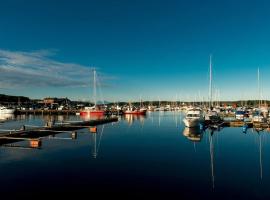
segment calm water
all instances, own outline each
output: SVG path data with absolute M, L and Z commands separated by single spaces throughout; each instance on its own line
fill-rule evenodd
M 42 139 L 42 149 L 0 147 L 0 188 L 2 197 L 8 195 L 22 197 L 39 195 L 51 197 L 53 195 L 85 195 L 98 198 L 107 195 L 124 199 L 137 198 L 143 199 L 170 198 L 170 197 L 196 199 L 206 198 L 211 199 L 242 199 L 246 198 L 261 199 L 270 199 L 269 187 L 270 181 L 270 141 L 269 132 L 265 131 L 258 132 L 249 128 L 247 134 L 242 133 L 242 128 L 226 128 L 213 132 L 207 130 L 202 134 L 198 134 L 192 130 L 184 128 L 182 121 L 183 116 L 181 113 L 167 112 L 148 113 L 147 117 L 128 117 L 120 119 L 119 122 L 98 126 L 98 134 L 90 133 L 88 129 L 80 129 L 76 140 L 70 139 L 70 133 L 63 133 Z M 49 116 L 21 116 L 1 124 L 0 129 L 13 129 L 18 128 L 23 124 L 42 125 L 48 120 Z M 55 120 L 79 120 L 79 116 L 58 116 Z M 28 147 L 28 142 L 16 142 L 16 146 Z

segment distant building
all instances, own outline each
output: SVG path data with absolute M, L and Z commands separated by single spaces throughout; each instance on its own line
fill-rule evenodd
M 52 104 L 56 102 L 56 98 L 52 98 L 48 97 L 50 98 L 44 98 L 43 101 L 44 104 Z
M 48 97 L 43 99 L 43 104 L 48 105 L 56 104 L 61 105 L 70 105 L 71 102 L 72 101 L 67 98 L 59 98 L 53 97 L 55 98 Z

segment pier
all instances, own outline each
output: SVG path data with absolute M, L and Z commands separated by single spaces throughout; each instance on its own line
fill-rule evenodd
M 87 128 L 91 128 L 97 126 L 95 125 L 99 125 L 112 122 L 117 122 L 119 118 L 115 117 L 110 117 L 112 118 L 107 118 L 95 120 L 83 121 L 67 121 L 56 123 L 49 122 L 44 126 L 40 127 L 36 126 L 29 126 L 32 128 L 29 130 L 27 130 L 28 125 L 23 125 L 21 129 L 17 130 L 4 130 L 4 132 L 0 130 L 1 135 L 0 138 L 0 145 L 3 145 L 15 142 L 22 141 L 27 140 L 25 141 L 30 141 L 30 146 L 35 147 L 39 147 L 41 143 L 40 140 L 43 137 L 56 134 L 67 132 L 71 133 L 72 138 L 76 138 L 76 133 L 75 131 L 80 129 Z
M 68 114 L 75 115 L 75 114 L 80 112 L 80 110 L 47 110 L 35 109 L 33 110 L 17 110 L 16 109 L 15 114 L 21 115 L 26 114 L 40 114 L 49 115 L 47 114 L 52 115 L 66 115 Z

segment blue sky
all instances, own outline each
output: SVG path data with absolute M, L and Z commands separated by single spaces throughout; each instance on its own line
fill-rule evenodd
M 206 0 L 202 1 L 198 0 L 151 0 L 124 1 L 100 0 L 93 1 L 75 0 L 60 1 L 50 0 L 10 0 L 1 2 L 0 11 L 0 93 L 29 96 L 33 98 L 40 98 L 48 96 L 67 97 L 74 99 L 88 100 L 92 98 L 91 73 L 91 67 L 96 67 L 100 76 L 103 96 L 106 100 L 115 101 L 139 100 L 140 96 L 145 100 L 176 100 L 192 100 L 202 98 L 206 99 L 208 94 L 208 82 L 209 54 L 213 55 L 214 87 L 220 92 L 220 98 L 225 100 L 250 99 L 258 99 L 257 84 L 257 68 L 260 67 L 263 96 L 269 100 L 270 82 L 268 76 L 270 72 L 270 14 L 269 10 L 270 2 L 266 0 L 223 0 L 215 1 Z

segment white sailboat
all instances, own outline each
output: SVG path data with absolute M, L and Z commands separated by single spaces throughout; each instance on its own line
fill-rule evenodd
M 262 101 L 261 98 L 262 100 L 261 95 L 262 97 L 261 93 L 260 80 L 260 72 L 259 67 L 257 73 L 258 89 L 258 94 L 259 98 L 258 105 L 258 109 L 256 109 L 252 116 L 252 122 L 259 123 L 265 122 L 266 120 L 266 119 L 263 115 L 262 109 L 261 106 L 262 103 L 260 102 Z
M 90 107 L 86 107 L 82 110 L 80 111 L 80 115 L 82 116 L 99 115 L 104 115 L 105 111 L 103 109 L 99 109 L 97 105 L 96 92 L 96 82 L 97 80 L 96 69 L 93 69 L 93 92 L 94 102 L 94 106 Z
M 217 111 L 214 109 L 213 108 L 214 104 L 213 106 L 213 96 L 212 92 L 213 94 L 212 75 L 212 57 L 210 54 L 210 59 L 209 63 L 210 61 L 209 68 L 209 108 L 206 113 L 205 115 L 205 119 L 207 122 L 216 123 L 220 122 L 220 118 Z

